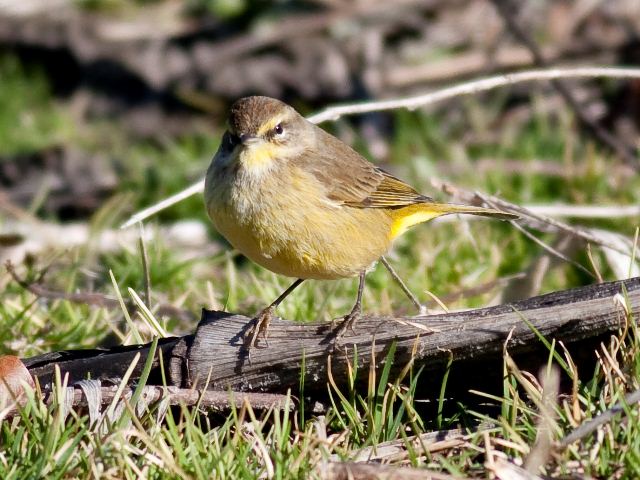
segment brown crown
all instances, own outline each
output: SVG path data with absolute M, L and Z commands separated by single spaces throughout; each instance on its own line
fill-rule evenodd
M 291 107 L 277 99 L 263 96 L 252 96 L 239 99 L 231 106 L 228 122 L 230 130 L 237 135 L 244 134 L 255 135 L 261 126 L 276 115 Z

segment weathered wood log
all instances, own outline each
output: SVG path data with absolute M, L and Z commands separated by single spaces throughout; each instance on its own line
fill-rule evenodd
M 59 367 L 62 375 L 69 374 L 69 384 L 87 378 L 118 383 L 136 356 L 140 353 L 140 359 L 137 363 L 131 375 L 132 379 L 139 378 L 144 366 L 151 344 L 143 345 L 121 346 L 116 347 L 52 352 L 22 360 L 31 375 L 38 378 L 41 386 L 46 387 L 53 383 L 55 367 Z M 174 348 L 179 342 L 187 339 L 189 337 L 173 337 L 158 340 L 158 350 L 150 377 L 149 384 L 159 384 L 160 377 L 159 358 L 170 358 Z
M 365 374 L 374 353 L 377 362 L 382 362 L 392 342 L 396 342 L 395 365 L 401 369 L 411 358 L 417 341 L 414 358 L 416 365 L 425 364 L 427 369 L 441 366 L 452 355 L 455 361 L 500 353 L 510 332 L 509 350 L 522 351 L 538 343 L 537 337 L 530 325 L 547 337 L 570 342 L 617 329 L 624 325 L 626 315 L 623 306 L 613 299 L 627 289 L 629 307 L 636 317 L 640 314 L 640 277 L 626 282 L 616 282 L 557 292 L 514 303 L 483 309 L 434 316 L 394 318 L 386 317 L 366 317 L 358 322 L 355 333 L 342 339 L 343 346 L 349 353 L 332 352 L 330 324 L 298 324 L 283 320 L 274 320 L 269 329 L 269 348 L 252 349 L 250 363 L 241 354 L 241 339 L 238 333 L 249 322 L 246 317 L 218 312 L 205 312 L 187 352 L 188 363 L 186 385 L 201 385 L 210 374 L 210 387 L 244 390 L 271 391 L 298 384 L 303 356 L 306 370 L 306 386 L 326 386 L 329 357 L 334 378 L 344 378 L 347 373 L 347 359 L 353 359 L 353 346 L 357 347 L 358 362 Z
M 541 346 L 536 331 L 548 338 L 571 343 L 622 329 L 629 319 L 638 320 L 640 315 L 640 276 L 624 281 L 605 283 L 542 295 L 524 301 L 487 308 L 440 315 L 400 318 L 367 316 L 358 323 L 354 333 L 348 333 L 342 340 L 343 350 L 332 351 L 332 328 L 330 323 L 302 324 L 275 318 L 269 329 L 268 348 L 253 348 L 250 362 L 242 343 L 242 334 L 249 326 L 249 318 L 240 315 L 222 312 L 203 311 L 202 319 L 194 335 L 161 340 L 158 350 L 162 355 L 163 367 L 169 382 L 175 386 L 247 391 L 281 392 L 298 387 L 303 362 L 305 367 L 305 389 L 325 389 L 329 368 L 337 384 L 344 384 L 349 362 L 353 361 L 355 347 L 361 372 L 365 377 L 373 357 L 377 366 L 382 364 L 391 345 L 395 343 L 394 369 L 402 369 L 409 361 L 428 370 L 440 369 L 452 356 L 454 361 L 499 358 L 507 338 L 509 352 L 522 353 Z M 137 368 L 141 370 L 148 345 L 110 349 L 56 353 L 25 360 L 26 365 L 42 384 L 52 380 L 53 364 L 58 364 L 63 372 L 69 372 L 72 381 L 88 377 L 101 379 L 116 378 L 122 375 L 135 355 L 140 352 L 142 356 Z M 156 359 L 149 384 L 160 379 L 160 362 Z

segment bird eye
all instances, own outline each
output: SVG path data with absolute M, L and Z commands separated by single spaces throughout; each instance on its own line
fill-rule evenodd
M 274 131 L 277 135 L 281 135 L 284 133 L 284 129 L 281 123 L 279 123 L 274 127 Z

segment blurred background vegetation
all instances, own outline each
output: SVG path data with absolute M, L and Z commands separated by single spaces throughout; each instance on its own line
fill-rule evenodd
M 92 292 L 114 296 L 110 270 L 120 290 L 144 291 L 144 272 L 137 243 L 140 230 L 116 230 L 129 215 L 201 179 L 217 147 L 229 105 L 242 95 L 257 94 L 279 97 L 308 115 L 332 103 L 372 100 L 419 93 L 472 78 L 531 67 L 590 65 L 637 65 L 640 61 L 640 6 L 636 0 L 547 0 L 516 2 L 478 0 L 316 1 L 198 0 L 25 0 L 0 3 L 0 261 L 12 260 L 21 277 L 58 292 Z M 640 204 L 637 149 L 640 136 L 640 80 L 565 81 L 578 109 L 570 105 L 550 82 L 521 84 L 412 111 L 368 114 L 322 125 L 372 160 L 431 196 L 448 199 L 429 182 L 435 177 L 465 188 L 494 194 L 520 205 L 556 204 L 616 207 Z M 559 260 L 506 223 L 460 219 L 415 228 L 398 242 L 391 261 L 424 302 L 429 290 L 452 308 L 477 307 L 629 275 L 638 266 L 552 232 L 535 235 L 585 268 Z M 152 308 L 169 304 L 193 315 L 162 317 L 172 335 L 191 332 L 202 306 L 251 314 L 273 299 L 289 281 L 256 267 L 232 251 L 210 226 L 199 195 L 162 212 L 145 224 L 144 238 L 149 258 Z M 0 277 L 0 352 L 29 356 L 52 350 L 132 342 L 121 311 L 35 297 L 4 273 Z M 355 291 L 355 281 L 305 283 L 278 311 L 283 317 L 302 321 L 336 318 L 349 310 Z M 412 307 L 380 267 L 369 276 L 365 297 L 366 312 L 412 314 Z M 638 215 L 568 218 L 570 223 L 599 229 L 631 242 L 640 222 Z M 630 154 L 621 156 L 580 120 L 585 114 Z M 524 30 L 524 39 L 505 18 Z M 495 4 L 508 7 L 501 14 Z

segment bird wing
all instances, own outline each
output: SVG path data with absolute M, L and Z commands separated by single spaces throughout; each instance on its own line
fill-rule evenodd
M 300 166 L 314 175 L 323 185 L 326 189 L 328 198 L 344 205 L 359 208 L 399 208 L 418 203 L 432 202 L 432 199 L 421 194 L 401 180 L 370 163 L 358 153 L 335 137 L 318 128 L 318 143 L 312 152 L 308 151 L 299 157 Z

